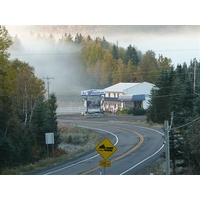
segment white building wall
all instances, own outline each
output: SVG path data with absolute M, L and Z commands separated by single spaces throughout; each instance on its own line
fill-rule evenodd
M 124 91 L 124 93 L 134 95 L 144 94 L 145 96 L 145 100 L 143 102 L 143 108 L 146 109 L 149 107 L 149 102 L 151 90 L 154 86 L 155 85 L 147 82 L 143 82 L 143 83 L 137 85 L 133 87 L 129 88 Z
M 151 90 L 154 86 L 155 85 L 147 82 L 142 82 L 144 83 L 138 83 L 131 87 L 122 91 L 118 91 L 117 92 L 117 88 L 115 88 L 116 91 L 107 91 L 105 96 L 108 97 L 117 97 L 117 98 L 122 95 L 138 95 L 143 94 L 145 95 L 145 99 L 142 103 L 144 109 L 147 109 L 149 105 L 149 102 Z M 112 110 L 117 109 L 115 108 L 117 103 L 109 104 L 109 108 Z M 121 108 L 122 106 L 117 105 L 117 108 Z M 120 90 L 120 88 L 118 89 Z
M 143 108 L 146 109 L 149 107 L 149 102 L 150 96 L 149 95 L 145 95 L 145 100 L 143 102 Z

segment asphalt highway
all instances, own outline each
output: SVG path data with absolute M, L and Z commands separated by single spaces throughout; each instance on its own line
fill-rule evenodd
M 66 163 L 37 173 L 37 174 L 50 175 L 134 175 L 160 157 L 160 156 L 164 151 L 164 132 L 160 129 L 156 129 L 149 127 L 145 127 L 133 124 L 134 118 L 129 117 L 127 118 L 122 118 L 117 116 L 113 116 L 98 118 L 98 117 L 68 116 L 59 116 L 59 123 L 64 124 L 69 124 L 87 128 L 91 129 L 98 133 L 102 135 L 102 142 L 96 146 L 96 149 L 76 159 L 74 159 Z

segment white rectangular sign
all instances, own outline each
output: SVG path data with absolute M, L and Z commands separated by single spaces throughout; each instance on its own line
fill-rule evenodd
M 54 144 L 54 133 L 45 133 L 45 136 L 46 144 Z
M 96 89 L 89 89 L 91 90 L 87 90 L 81 91 L 81 96 L 98 96 L 105 95 L 105 91 L 104 90 Z

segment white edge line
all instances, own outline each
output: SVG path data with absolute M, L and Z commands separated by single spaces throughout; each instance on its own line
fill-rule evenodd
M 139 165 L 147 160 L 155 155 L 160 151 L 162 151 L 160 150 L 164 147 L 164 143 L 160 148 L 161 149 L 159 149 L 154 153 L 150 156 L 141 161 L 127 170 L 121 173 L 120 175 L 124 175 L 125 174 Z M 161 132 L 155 129 L 150 128 L 146 127 L 142 127 L 142 128 L 152 130 L 164 136 L 164 133 Z M 137 126 L 140 127 L 142 126 Z
M 44 175 L 48 175 L 56 172 L 61 171 L 68 168 L 72 167 L 76 165 L 92 159 L 100 155 L 98 153 L 97 155 L 90 157 L 86 159 L 82 160 L 78 162 L 67 166 L 53 171 L 43 174 Z M 116 141 L 114 145 L 116 145 L 118 142 L 118 138 L 114 133 L 101 129 L 84 126 L 82 126 L 76 125 L 83 128 L 85 128 L 97 130 L 99 130 L 107 133 L 113 135 L 116 139 Z

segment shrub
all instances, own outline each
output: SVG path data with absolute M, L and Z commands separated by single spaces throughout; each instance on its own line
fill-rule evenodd
M 146 110 L 142 108 L 138 108 L 135 107 L 131 108 L 130 108 L 128 112 L 128 114 L 132 114 L 136 116 L 141 115 L 145 115 L 146 114 Z
M 122 111 L 121 109 L 121 114 L 130 114 L 128 112 L 130 111 L 127 109 L 123 109 Z

